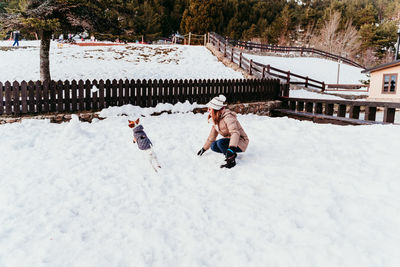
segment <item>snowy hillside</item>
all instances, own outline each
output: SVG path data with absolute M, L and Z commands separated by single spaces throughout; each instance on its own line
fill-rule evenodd
M 400 266 L 398 250 L 400 231 L 400 178 L 397 165 L 392 163 L 400 148 L 399 142 L 388 142 L 396 139 L 400 133 L 398 126 L 345 127 L 330 125 L 321 125 L 284 118 L 273 118 L 251 115 L 239 115 L 239 119 L 250 138 L 249 150 L 239 156 L 237 166 L 230 170 L 218 168 L 224 159 L 221 155 L 208 151 L 200 158 L 196 154 L 206 139 L 210 129 L 205 114 L 180 113 L 142 118 L 144 129 L 155 145 L 155 150 L 162 165 L 162 172 L 157 174 L 151 169 L 146 158 L 132 142 L 132 131 L 127 126 L 127 120 L 149 112 L 128 106 L 102 111 L 109 118 L 91 123 L 80 123 L 75 117 L 70 123 L 51 124 L 47 121 L 31 120 L 0 126 L 0 146 L 4 156 L 0 171 L 0 266 L 187 266 L 279 266 L 286 267 L 332 266 L 395 267 Z M 183 111 L 189 108 L 182 105 L 174 109 Z M 128 117 L 116 114 L 128 113 Z
M 91 79 L 200 79 L 243 78 L 242 74 L 224 66 L 204 46 L 176 46 L 138 45 L 134 44 L 115 46 L 104 46 L 84 47 L 64 44 L 62 48 L 58 48 L 56 42 L 52 42 L 50 53 L 50 67 L 53 80 Z M 26 46 L 15 49 L 11 49 L 9 41 L 2 41 L 0 45 L 0 81 L 7 81 L 38 80 L 40 76 L 39 71 L 39 43 L 33 41 L 20 43 Z
M 263 64 L 269 64 L 284 71 L 290 71 L 296 74 L 309 77 L 316 80 L 323 81 L 327 84 L 337 84 L 338 62 L 327 59 L 312 57 L 287 57 L 265 56 L 246 54 L 246 57 Z M 361 84 L 360 80 L 368 80 L 367 75 L 360 73 L 363 69 L 341 63 L 340 65 L 339 78 L 339 84 Z

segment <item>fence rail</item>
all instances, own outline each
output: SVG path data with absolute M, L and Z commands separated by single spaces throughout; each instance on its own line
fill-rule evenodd
M 282 97 L 281 99 L 283 102 L 282 109 L 275 111 L 282 115 L 286 115 L 297 118 L 309 118 L 318 120 L 318 122 L 324 122 L 324 121 L 332 123 L 339 122 L 338 124 L 357 124 L 394 123 L 396 110 L 400 109 L 400 103 L 388 102 L 355 101 L 339 100 L 314 99 L 296 98 L 292 98 Z M 378 109 L 383 109 L 383 121 L 376 121 L 376 116 Z M 363 110 L 364 114 L 364 118 L 359 118 Z
M 242 41 L 231 39 L 227 36 L 226 40 L 230 45 L 242 48 L 248 50 L 254 49 L 258 49 L 263 52 L 283 52 L 281 53 L 297 52 L 301 55 L 306 54 L 306 53 L 320 55 L 320 56 L 332 59 L 339 61 L 339 60 L 349 65 L 365 69 L 364 66 L 354 61 L 344 57 L 321 50 L 313 48 L 301 47 L 286 46 L 282 46 L 267 44 L 263 44 L 250 42 Z M 225 39 L 221 35 L 219 40 Z
M 131 104 L 143 107 L 152 107 L 159 103 L 174 103 L 187 101 L 196 102 L 200 104 L 208 102 L 214 95 L 225 94 L 230 103 L 240 102 L 274 100 L 279 97 L 284 86 L 276 79 L 256 79 L 248 80 L 243 79 L 229 80 L 225 79 L 207 80 L 128 80 L 119 80 L 70 81 L 54 81 L 42 83 L 29 81 L 0 83 L 0 114 L 13 115 L 32 113 L 61 112 L 71 112 L 89 110 L 99 110 L 111 106 L 120 106 L 126 104 Z
M 226 40 L 220 36 L 214 33 L 210 33 L 209 38 L 210 43 L 217 48 L 219 52 L 223 53 L 224 57 L 230 58 L 230 61 L 239 65 L 239 67 L 247 71 L 251 75 L 253 75 L 259 78 L 264 78 L 268 76 L 272 76 L 280 79 L 284 81 L 289 84 L 299 85 L 303 85 L 306 87 L 311 87 L 318 88 L 324 91 L 326 87 L 325 82 L 310 78 L 308 76 L 304 76 L 293 73 L 289 71 L 285 71 L 271 66 L 256 62 L 243 56 L 243 53 L 238 51 L 234 47 L 230 46 Z

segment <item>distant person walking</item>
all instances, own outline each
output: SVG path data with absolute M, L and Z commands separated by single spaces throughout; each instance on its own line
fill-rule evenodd
M 14 39 L 13 48 L 16 44 L 18 48 L 19 46 L 19 42 L 20 32 L 18 31 L 16 31 L 12 34 L 14 35 Z
M 223 94 L 218 96 L 213 98 L 207 105 L 209 114 L 208 119 L 212 124 L 211 132 L 206 142 L 197 155 L 201 156 L 204 152 L 210 148 L 215 152 L 224 154 L 225 158 L 226 164 L 221 165 L 221 168 L 233 168 L 236 164 L 235 158 L 237 157 L 237 153 L 244 152 L 248 146 L 249 140 L 238 120 L 235 113 L 226 108 L 225 102 L 226 98 Z M 216 140 L 218 134 L 222 135 L 224 138 Z

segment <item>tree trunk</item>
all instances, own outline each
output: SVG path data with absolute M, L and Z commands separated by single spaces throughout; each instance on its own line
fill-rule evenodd
M 42 31 L 41 33 L 40 54 L 40 79 L 42 82 L 46 81 L 50 82 L 51 78 L 50 73 L 50 63 L 49 56 L 50 46 L 51 36 L 51 32 L 46 31 Z

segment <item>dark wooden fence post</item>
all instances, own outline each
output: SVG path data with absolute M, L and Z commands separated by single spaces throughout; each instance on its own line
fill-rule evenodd
M 242 52 L 240 52 L 239 59 L 239 68 L 242 68 Z
M 234 62 L 234 48 L 232 48 L 231 51 L 231 62 Z
M 13 103 L 14 110 L 13 113 L 15 114 L 19 114 L 20 112 L 19 96 L 20 86 L 18 82 L 16 81 L 14 81 L 12 86 L 12 90 L 13 94 L 12 93 Z
M 62 112 L 64 111 L 63 102 L 63 88 L 64 86 L 62 81 L 60 80 L 59 80 L 56 85 L 57 103 L 57 112 Z
M 305 80 L 305 87 L 307 88 L 308 87 L 309 77 L 307 76 Z
M 63 86 L 64 94 L 64 105 L 65 111 L 70 112 L 70 100 L 71 94 L 70 83 L 67 79 L 64 83 L 64 88 Z
M 35 96 L 35 90 L 34 83 L 33 81 L 29 81 L 28 84 L 28 95 L 29 99 L 28 110 L 29 113 L 34 113 L 35 111 L 35 99 L 34 94 Z
M 44 81 L 43 84 L 39 81 L 37 81 L 34 85 L 35 90 L 36 92 L 35 96 L 36 100 L 36 111 L 39 112 L 49 112 L 50 110 L 50 82 L 48 81 Z M 43 109 L 42 107 L 43 104 Z
M 93 91 L 92 94 L 92 109 L 94 110 L 98 110 L 98 96 L 99 92 L 98 83 L 96 79 L 92 81 L 92 86 L 98 89 L 96 90 L 98 91 Z
M 5 81 L 5 112 L 7 115 L 11 115 L 12 113 L 12 93 L 11 84 L 8 80 L 6 83 Z
M 56 94 L 56 82 L 52 80 L 53 81 L 50 81 L 49 93 L 50 95 L 50 107 L 49 111 L 52 112 L 56 112 L 57 103 Z
M 111 106 L 116 106 L 117 104 L 118 85 L 118 81 L 115 79 L 112 80 L 111 97 Z
M 84 82 L 83 80 L 79 80 L 78 83 L 78 111 L 83 111 L 84 109 Z
M 72 80 L 71 85 L 71 111 L 74 112 L 78 110 L 77 103 L 77 96 L 78 88 L 76 80 Z
M 118 82 L 118 99 L 117 104 L 118 106 L 122 106 L 124 103 L 124 82 L 121 78 Z
M 287 83 L 290 83 L 290 71 L 288 71 L 287 74 Z
M 105 83 L 105 108 L 109 107 L 110 105 L 111 107 L 111 82 L 108 78 Z
M 27 83 L 26 81 L 22 81 L 21 84 L 21 104 L 22 108 L 21 112 L 25 114 L 28 112 L 27 103 Z M 2 96 L 0 99 L 1 102 L 3 102 Z M 0 90 L 2 90 L 1 86 L 0 85 Z

